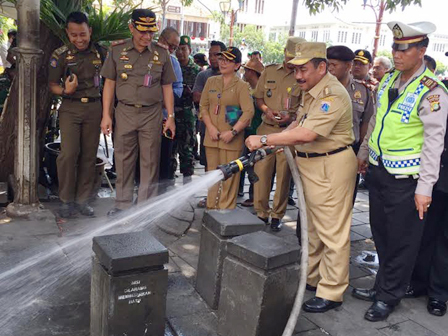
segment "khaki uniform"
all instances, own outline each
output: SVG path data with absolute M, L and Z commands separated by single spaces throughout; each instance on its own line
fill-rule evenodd
M 352 202 L 357 165 L 356 157 L 351 147 L 335 154 L 310 158 L 297 157 L 297 162 L 302 179 L 307 207 L 309 238 L 309 263 L 307 284 L 317 287 L 317 297 L 335 301 L 342 301 L 343 294 L 348 285 L 349 277 L 350 238 Z M 327 153 L 352 144 L 354 140 L 352 125 L 352 104 L 347 91 L 334 76 L 328 73 L 314 88 L 307 92 L 303 92 L 297 118 L 300 126 L 319 134 L 315 141 L 294 147 L 300 153 Z
M 259 181 L 254 184 L 254 207 L 259 217 L 264 218 L 268 218 L 270 214 L 272 218 L 282 219 L 286 211 L 289 191 L 290 187 L 291 174 L 284 152 L 271 155 L 259 162 L 255 166 L 255 173 L 259 176 Z M 283 64 L 274 64 L 266 67 L 259 80 L 254 95 L 255 98 L 262 98 L 267 106 L 276 111 L 286 111 L 294 116 L 299 104 L 299 98 L 300 90 L 297 86 L 293 71 L 285 68 Z M 283 131 L 287 126 L 267 119 L 263 113 L 261 125 L 257 129 L 257 135 L 266 135 Z M 272 210 L 270 210 L 269 203 L 269 197 L 271 190 L 271 181 L 274 170 L 274 168 L 277 176 L 276 189 L 274 197 Z
M 162 127 L 162 106 L 163 98 L 162 85 L 172 84 L 176 79 L 169 55 L 166 49 L 154 42 L 141 53 L 136 50 L 131 39 L 113 42 L 101 73 L 103 77 L 116 82 L 116 95 L 119 102 L 115 111 L 114 150 L 117 176 L 116 187 L 116 207 L 123 210 L 128 208 L 132 205 L 133 199 L 135 166 L 138 154 L 140 159 L 140 183 L 137 201 L 142 202 L 149 198 L 157 195 L 157 187 Z M 149 85 L 145 87 L 145 75 L 150 75 Z
M 248 84 L 236 76 L 232 80 L 226 88 L 224 88 L 223 77 L 220 75 L 211 77 L 207 81 L 201 96 L 200 105 L 200 112 L 202 116 L 207 115 L 210 117 L 211 121 L 220 133 L 231 130 L 232 126 L 225 121 L 226 106 L 238 106 L 243 111 L 239 121 L 250 121 L 252 119 L 254 112 L 253 102 Z M 218 165 L 227 163 L 238 158 L 242 153 L 244 142 L 244 130 L 235 136 L 230 143 L 226 144 L 221 140 L 213 141 L 206 128 L 204 144 L 206 150 L 207 164 L 208 171 L 216 169 Z M 236 206 L 236 202 L 240 176 L 240 173 L 234 175 L 229 179 L 224 182 L 220 182 L 209 189 L 207 199 L 207 208 L 212 209 L 234 209 Z
M 85 51 L 79 51 L 72 45 L 60 47 L 54 51 L 51 57 L 49 67 L 49 82 L 63 85 L 70 72 L 78 77 L 78 86 L 73 94 L 69 96 L 64 96 L 59 111 L 59 123 L 61 135 L 61 151 L 57 159 L 57 163 L 59 186 L 59 197 L 64 203 L 74 202 L 81 204 L 86 203 L 92 191 L 95 175 L 96 158 L 99 141 L 102 112 L 100 93 L 100 73 L 102 62 L 100 52 L 104 51 L 99 47 L 92 45 Z

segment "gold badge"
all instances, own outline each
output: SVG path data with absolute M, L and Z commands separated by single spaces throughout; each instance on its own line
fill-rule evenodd
M 398 24 L 395 24 L 393 28 L 392 29 L 393 34 L 395 39 L 402 39 L 404 36 L 402 29 L 400 28 Z
M 94 60 L 93 59 L 92 64 L 97 65 L 101 65 L 102 64 L 101 60 Z
M 354 92 L 354 98 L 356 99 L 360 99 L 362 96 L 361 92 L 358 90 Z
M 128 76 L 127 73 L 122 73 L 120 76 L 122 80 L 127 80 Z
M 440 95 L 436 95 L 438 94 L 429 96 L 426 98 L 430 104 L 431 113 L 432 112 L 436 112 L 440 110 L 441 109 L 440 102 Z
M 128 54 L 128 52 L 126 51 L 122 51 L 121 54 L 122 55 L 124 56 Z
M 362 50 L 358 52 L 359 57 L 360 56 L 364 56 L 364 50 L 363 52 Z
M 154 55 L 153 59 L 154 61 L 158 61 L 159 59 L 160 58 L 156 55 Z
M 128 57 L 124 55 L 119 58 L 119 59 L 124 62 L 125 62 L 129 61 L 129 57 Z
M 125 64 L 124 67 L 126 69 L 131 69 L 134 67 L 130 64 Z
M 74 59 L 74 56 L 70 55 L 66 57 L 66 60 L 70 60 Z
M 184 37 L 184 42 L 186 43 L 190 42 L 189 41 L 188 37 Z

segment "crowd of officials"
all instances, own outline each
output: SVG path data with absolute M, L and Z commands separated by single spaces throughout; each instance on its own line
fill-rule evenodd
M 325 43 L 308 42 L 298 37 L 290 37 L 285 44 L 283 63 L 263 66 L 261 52 L 254 52 L 243 65 L 241 51 L 217 41 L 211 41 L 208 58 L 203 54 L 191 55 L 191 40 L 170 27 L 161 31 L 157 42 L 152 39 L 158 30 L 155 15 L 151 10 L 135 9 L 129 24 L 132 38 L 113 42 L 107 52 L 102 46 L 89 42 L 92 31 L 85 14 L 77 12 L 68 15 L 66 29 L 70 44 L 53 51 L 49 66 L 50 91 L 63 98 L 60 110 L 61 152 L 57 160 L 61 217 L 69 217 L 77 212 L 92 217 L 95 210 L 88 204 L 100 132 L 113 135 L 116 196 L 115 205 L 107 215 L 114 216 L 157 195 L 159 179 L 173 180 L 178 167 L 186 183 L 190 182 L 196 158 L 208 171 L 264 146 L 291 146 L 303 183 L 309 223 L 309 261 L 307 289 L 316 292 L 316 296 L 303 304 L 304 311 L 319 313 L 340 306 L 349 281 L 350 233 L 352 211 L 360 174 L 364 174 L 369 190 L 371 227 L 379 258 L 379 269 L 373 289 L 354 289 L 354 297 L 374 302 L 364 316 L 369 321 L 384 321 L 404 297 L 428 294 L 428 312 L 440 316 L 445 315 L 448 296 L 448 182 L 446 138 L 448 96 L 444 84 L 434 75 L 435 61 L 425 55 L 429 40 L 428 35 L 436 30 L 431 23 L 406 24 L 396 21 L 388 24 L 394 35 L 393 53 L 394 65 L 385 57 L 373 58 L 368 50 L 351 50 L 344 46 L 326 47 Z M 292 188 L 290 171 L 284 153 L 280 151 L 255 164 L 259 181 L 250 186 L 249 197 L 242 205 L 254 206 L 258 217 L 271 227 L 271 231 L 280 231 Z M 206 198 L 199 205 L 211 209 L 234 209 L 242 186 L 240 173 L 211 187 Z M 275 178 L 277 184 L 271 207 L 269 199 Z M 138 174 L 138 197 L 133 196 Z

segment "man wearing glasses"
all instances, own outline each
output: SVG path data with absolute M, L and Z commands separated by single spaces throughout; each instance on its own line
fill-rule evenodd
M 108 216 L 113 216 L 131 207 L 133 203 L 135 166 L 138 154 L 140 159 L 140 184 L 138 194 L 138 201 L 143 202 L 151 197 L 157 195 L 157 187 L 162 126 L 162 103 L 167 110 L 168 117 L 163 129 L 164 134 L 170 131 L 173 137 L 175 132 L 174 111 L 174 101 L 172 83 L 176 81 L 175 75 L 168 51 L 152 40 L 157 28 L 156 17 L 153 11 L 145 9 L 137 9 L 133 11 L 129 27 L 133 38 L 113 42 L 101 73 L 105 80 L 103 95 L 103 116 L 101 127 L 104 134 L 108 135 L 112 133 L 112 109 L 115 92 L 118 102 L 115 112 L 115 154 L 117 175 L 115 207 L 108 212 Z

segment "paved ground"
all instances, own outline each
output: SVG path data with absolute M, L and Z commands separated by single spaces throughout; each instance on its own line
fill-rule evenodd
M 217 322 L 216 312 L 211 310 L 194 290 L 194 286 L 199 250 L 201 223 L 204 210 L 196 208 L 195 203 L 203 196 L 199 194 L 196 199 L 191 201 L 192 207 L 184 207 L 182 217 L 174 215 L 168 220 L 161 221 L 164 232 L 155 226 L 149 228 L 153 233 L 169 250 L 169 283 L 167 303 L 167 336 L 216 336 Z M 431 316 L 426 311 L 425 298 L 404 300 L 387 322 L 371 323 L 364 320 L 363 315 L 369 304 L 352 298 L 350 294 L 351 287 L 345 295 L 343 307 L 323 314 L 302 314 L 298 322 L 295 335 L 306 336 L 328 335 L 341 336 L 448 336 L 448 319 Z M 58 222 L 49 214 L 33 222 L 18 220 L 9 221 L 3 213 L 0 217 L 0 269 L 6 269 L 23 260 L 28 251 L 40 246 L 57 245 L 81 227 L 89 228 L 89 219 L 79 217 L 65 222 Z M 89 336 L 89 276 L 77 280 L 75 285 L 65 290 L 73 293 L 68 301 L 51 300 L 28 316 L 28 321 L 19 325 L 13 336 L 47 336 L 51 335 L 72 336 Z M 364 250 L 374 250 L 372 242 L 368 216 L 369 205 L 367 192 L 361 191 L 358 195 L 354 210 L 351 234 L 352 246 L 352 261 Z M 374 278 L 368 269 L 360 265 L 350 264 L 350 286 L 371 286 Z M 285 222 L 285 228 L 277 235 L 288 241 L 296 243 L 295 230 L 297 207 L 288 206 Z M 97 217 L 103 217 L 114 202 L 111 198 L 101 198 L 95 203 Z M 58 205 L 56 201 L 44 203 L 46 208 L 54 211 Z M 203 169 L 197 168 L 197 175 L 203 174 Z M 46 274 L 38 274 L 41 278 L 45 279 Z M 0 336 L 10 336 L 4 334 L 0 330 Z M 241 197 L 238 202 L 244 201 L 245 197 Z M 307 291 L 307 298 L 313 295 Z M 176 183 L 182 183 L 180 177 Z M 65 258 L 70 258 L 69 254 L 65 254 Z M 248 184 L 244 188 L 247 193 Z

